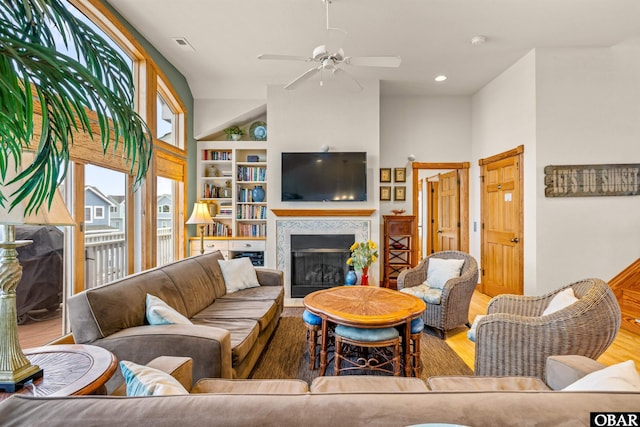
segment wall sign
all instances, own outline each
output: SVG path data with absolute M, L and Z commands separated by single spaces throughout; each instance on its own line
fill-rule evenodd
M 559 166 L 549 165 L 544 168 L 545 176 L 545 197 L 576 197 L 599 196 L 627 196 L 640 195 L 640 164 L 610 164 L 608 165 L 567 165 Z

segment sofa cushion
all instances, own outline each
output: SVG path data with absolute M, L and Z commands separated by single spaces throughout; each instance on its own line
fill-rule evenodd
M 591 373 L 564 388 L 562 391 L 640 391 L 640 375 L 636 369 L 634 362 L 632 360 L 628 360 Z
M 172 395 L 185 395 L 189 392 L 171 375 L 160 370 L 123 360 L 120 364 L 121 371 L 126 383 L 126 392 L 127 396 L 149 396 Z
M 459 277 L 460 273 L 465 261 L 464 259 L 446 259 L 433 257 L 429 259 L 426 282 L 430 288 L 439 289 L 443 289 L 447 281 L 452 278 Z
M 317 377 L 312 381 L 310 389 L 311 393 L 315 394 L 330 393 L 364 393 L 369 392 L 390 393 L 413 392 L 422 392 L 429 391 L 424 381 L 418 378 L 392 377 L 365 375 L 348 375 L 346 376 L 327 376 Z
M 559 390 L 564 388 L 590 373 L 603 369 L 607 366 L 603 364 L 585 356 L 577 355 L 555 355 L 548 357 L 546 361 L 545 380 L 548 386 L 553 390 Z
M 230 336 L 232 356 L 232 363 L 234 366 L 242 362 L 246 356 L 256 343 L 260 334 L 260 330 L 258 322 L 252 319 L 221 319 L 198 317 L 192 319 L 194 324 L 212 326 L 223 329 L 229 332 Z
M 160 267 L 160 268 L 173 282 L 177 284 L 176 288 L 179 291 L 187 311 L 185 314 L 189 318 L 211 304 L 216 299 L 215 281 L 222 279 L 211 275 L 208 269 L 204 268 L 203 263 L 199 262 L 192 258 L 188 258 Z M 214 256 L 209 256 L 205 258 L 207 263 L 216 265 L 218 257 Z
M 308 384 L 305 381 L 293 379 L 258 379 L 252 380 L 212 379 L 208 378 L 206 379 L 201 379 L 196 383 L 192 389 L 192 393 L 213 393 L 236 394 L 243 394 L 247 395 L 256 394 L 265 394 L 269 395 L 278 394 L 306 394 L 309 390 Z
M 267 326 L 274 318 L 278 312 L 277 308 L 277 304 L 272 301 L 250 301 L 222 298 L 215 300 L 215 303 L 205 309 L 196 315 L 192 317 L 192 322 L 196 319 L 216 319 L 220 320 L 225 319 L 233 320 L 238 319 L 250 319 L 258 321 L 260 327 L 260 331 L 264 330 Z
M 245 257 L 240 257 L 240 258 L 229 260 L 218 260 L 224 279 L 227 292 L 227 294 L 233 293 L 243 289 L 246 289 L 260 286 L 254 267 L 249 258 Z
M 191 258 L 191 259 L 201 265 L 202 269 L 206 272 L 207 276 L 211 278 L 214 290 L 215 299 L 226 295 L 226 288 L 221 270 L 217 260 L 224 260 L 225 258 L 219 250 L 216 251 Z
M 276 301 L 282 299 L 284 292 L 284 288 L 280 286 L 258 286 L 229 294 L 225 294 L 220 300 L 245 300 L 252 301 L 250 300 L 265 301 Z
M 161 299 L 150 294 L 146 294 L 146 308 L 145 313 L 147 322 L 151 325 L 182 324 L 192 324 L 187 318 L 168 305 Z
M 540 379 L 536 377 L 486 377 L 464 376 L 437 376 L 428 378 L 427 383 L 432 391 L 537 391 L 549 391 L 549 387 Z

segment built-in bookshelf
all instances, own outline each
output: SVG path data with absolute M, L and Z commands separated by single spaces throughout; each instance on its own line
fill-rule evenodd
M 267 212 L 266 196 L 267 192 L 267 157 L 266 141 L 199 141 L 198 146 L 198 160 L 197 167 L 199 200 L 208 204 L 214 223 L 206 227 L 205 235 L 209 237 L 228 238 L 265 238 L 267 234 L 266 226 Z M 258 186 L 261 190 L 255 191 Z

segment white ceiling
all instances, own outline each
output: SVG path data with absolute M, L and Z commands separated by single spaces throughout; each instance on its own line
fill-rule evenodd
M 475 92 L 534 47 L 606 47 L 640 38 L 640 0 L 334 0 L 330 7 L 330 25 L 349 32 L 341 45 L 348 56 L 401 56 L 402 63 L 399 69 L 387 69 L 344 66 L 350 73 L 360 79 L 381 79 L 382 94 L 468 95 Z M 286 84 L 311 66 L 307 62 L 261 61 L 256 58 L 261 53 L 272 53 L 310 56 L 314 47 L 326 42 L 325 4 L 319 0 L 107 0 L 185 76 L 195 99 L 265 99 L 267 84 Z M 182 50 L 172 38 L 185 37 L 196 52 Z M 483 46 L 471 46 L 470 39 L 476 35 L 486 35 L 487 41 Z M 449 78 L 445 83 L 435 83 L 433 77 L 445 73 Z

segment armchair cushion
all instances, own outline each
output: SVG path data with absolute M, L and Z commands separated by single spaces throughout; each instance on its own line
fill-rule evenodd
M 549 304 L 542 314 L 543 316 L 548 315 L 567 307 L 577 301 L 573 288 L 569 287 L 564 290 L 557 293 L 549 303 Z
M 640 391 L 640 375 L 636 369 L 633 360 L 628 360 L 591 373 L 564 388 L 562 391 Z
M 428 265 L 426 282 L 430 288 L 439 289 L 443 289 L 447 281 L 452 278 L 459 277 L 463 265 L 465 261 L 464 259 L 459 259 L 431 258 Z
M 424 300 L 426 302 L 432 304 L 440 304 L 441 300 L 442 293 L 442 289 L 438 289 L 430 288 L 427 284 L 423 284 L 414 287 L 406 288 L 401 289 L 400 291 L 417 297 Z
M 476 340 L 476 332 L 479 321 L 483 318 L 487 316 L 485 315 L 476 315 L 470 329 L 467 333 L 468 339 L 473 342 L 477 341 Z

